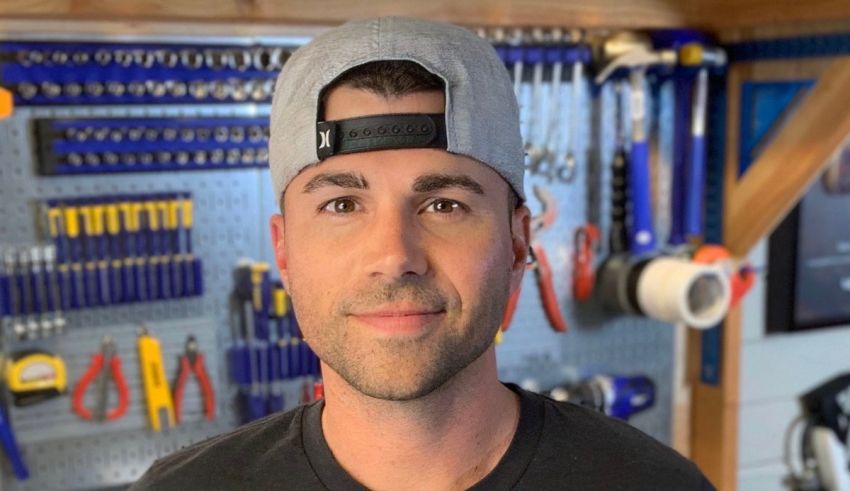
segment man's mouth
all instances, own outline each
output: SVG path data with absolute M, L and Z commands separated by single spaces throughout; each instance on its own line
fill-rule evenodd
M 445 313 L 442 309 L 416 307 L 396 306 L 391 307 L 387 306 L 358 312 L 350 314 L 350 317 L 379 331 L 388 334 L 414 335 L 422 332 L 440 320 Z

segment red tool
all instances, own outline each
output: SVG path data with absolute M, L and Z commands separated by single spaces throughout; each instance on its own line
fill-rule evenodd
M 526 268 L 534 270 L 536 281 L 544 311 L 552 329 L 559 333 L 567 331 L 567 325 L 561 313 L 558 303 L 557 295 L 554 288 L 552 273 L 547 254 L 540 243 L 536 239 L 539 234 L 554 223 L 557 217 L 555 201 L 545 188 L 535 185 L 532 190 L 542 204 L 542 209 L 540 214 L 531 219 L 531 228 L 533 237 L 530 250 L 531 261 Z M 501 327 L 503 332 L 508 329 L 516 309 L 521 289 L 519 287 L 511 296 L 504 312 Z
M 577 229 L 574 238 L 573 277 L 573 295 L 576 300 L 581 301 L 587 301 L 592 294 L 595 282 L 595 271 L 593 265 L 593 252 L 597 249 L 600 235 L 599 229 L 595 225 L 587 224 Z
M 111 337 L 105 336 L 102 341 L 100 352 L 92 356 L 92 363 L 87 371 L 80 380 L 74 389 L 72 397 L 72 408 L 82 419 L 100 421 L 111 421 L 119 419 L 126 413 L 129 403 L 129 392 L 122 371 L 120 358 L 115 352 L 115 348 Z M 93 412 L 83 405 L 83 398 L 88 385 L 97 377 L 97 385 L 96 404 Z M 118 393 L 118 402 L 115 408 L 107 412 L 106 408 L 108 396 L 107 386 L 110 375 L 115 385 Z M 108 372 L 105 366 L 108 362 L 109 366 Z
M 729 276 L 731 291 L 731 297 L 730 308 L 734 308 L 749 291 L 755 283 L 756 277 L 754 269 L 747 263 L 739 265 L 732 260 L 731 255 L 725 247 L 714 244 L 705 244 L 696 249 L 693 255 L 693 259 L 695 262 L 708 264 L 719 263 L 723 266 Z
M 190 374 L 193 373 L 197 379 L 201 391 L 201 395 L 206 419 L 212 421 L 215 416 L 215 398 L 213 388 L 207 373 L 204 363 L 204 357 L 198 350 L 198 346 L 196 338 L 190 335 L 187 339 L 184 353 L 179 359 L 180 367 L 178 373 L 177 380 L 174 387 L 173 400 L 176 422 L 180 424 L 183 397 L 185 386 Z

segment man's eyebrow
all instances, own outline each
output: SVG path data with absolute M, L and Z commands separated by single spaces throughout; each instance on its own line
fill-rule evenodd
M 329 186 L 334 186 L 346 188 L 363 189 L 369 189 L 369 183 L 362 174 L 357 174 L 350 172 L 343 172 L 339 173 L 322 173 L 315 176 L 307 183 L 304 185 L 302 193 L 310 193 L 322 187 Z
M 476 181 L 467 175 L 445 174 L 426 174 L 418 177 L 415 181 L 413 187 L 414 192 L 421 193 L 425 193 L 450 188 L 459 188 L 481 195 L 485 194 L 482 186 Z

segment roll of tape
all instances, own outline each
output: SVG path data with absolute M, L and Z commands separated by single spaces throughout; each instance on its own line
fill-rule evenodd
M 637 283 L 637 300 L 641 309 L 646 316 L 671 323 L 682 323 L 698 329 L 705 329 L 717 325 L 728 313 L 731 297 L 731 291 L 728 278 L 720 266 L 695 263 L 683 258 L 675 257 L 659 257 L 650 261 L 644 266 Z

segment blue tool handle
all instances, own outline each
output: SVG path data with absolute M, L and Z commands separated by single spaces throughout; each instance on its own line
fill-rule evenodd
M 273 413 L 281 411 L 284 409 L 285 402 L 283 394 L 278 386 L 273 393 L 269 395 L 268 402 L 268 413 Z
M 177 257 L 172 257 L 169 263 L 169 275 L 171 279 L 172 293 L 172 298 L 179 298 L 185 295 L 181 271 L 183 260 Z
M 30 476 L 29 471 L 20 453 L 10 424 L 5 413 L 4 408 L 0 407 L 0 441 L 11 464 L 15 475 L 20 480 L 26 480 Z
M 243 423 L 247 423 L 261 418 L 266 415 L 266 401 L 262 394 L 248 390 L 241 393 L 243 412 Z
M 123 301 L 126 303 L 134 302 L 138 300 L 137 283 L 135 275 L 135 267 L 131 260 L 125 260 L 121 269 L 121 274 L 123 297 Z
M 254 317 L 255 335 L 259 340 L 268 341 L 270 337 L 269 318 L 266 313 L 262 312 L 258 312 L 254 311 Z
M 301 340 L 293 337 L 290 341 L 288 350 L 289 372 L 289 377 L 294 378 L 303 375 L 301 368 Z
M 249 384 L 251 380 L 249 351 L 246 344 L 242 341 L 238 341 L 230 348 L 229 355 L 232 380 L 238 385 L 245 385 Z
M 9 276 L 0 276 L 0 316 L 4 316 L 11 315 L 10 279 Z
M 312 364 L 313 355 L 312 351 L 307 343 L 302 341 L 300 344 L 301 352 L 300 359 L 301 363 L 301 367 L 300 371 L 302 375 L 312 375 L 312 370 L 313 362 Z
M 702 212 L 703 196 L 705 177 L 705 140 L 704 136 L 693 136 L 691 140 L 691 156 L 687 176 L 687 192 L 685 198 L 685 218 L 684 229 L 686 237 L 702 237 L 703 233 Z
M 255 380 L 263 384 L 268 384 L 270 380 L 269 359 L 269 344 L 267 341 L 258 339 L 254 342 L 253 351 L 257 368 L 257 379 Z
M 276 344 L 275 349 L 277 352 L 277 360 L 279 376 L 279 380 L 285 380 L 291 377 L 289 354 L 289 343 L 287 339 L 280 339 Z
M 633 255 L 642 255 L 655 249 L 655 239 L 652 222 L 651 191 L 649 164 L 648 145 L 646 141 L 633 141 L 631 146 L 628 184 L 631 192 L 632 210 L 632 217 L 630 233 L 630 249 Z

